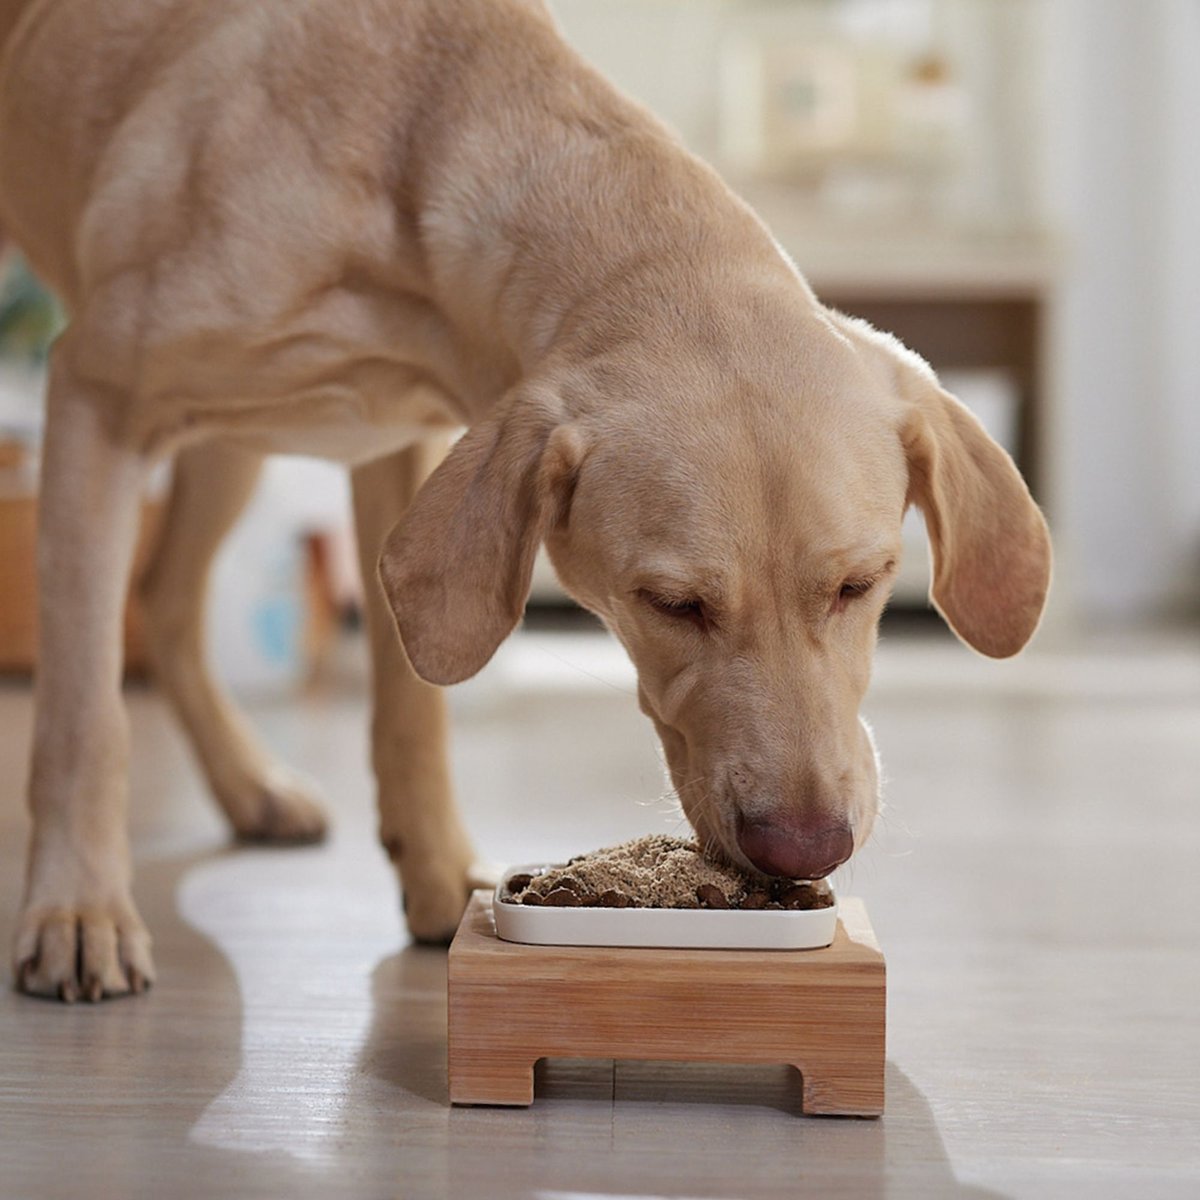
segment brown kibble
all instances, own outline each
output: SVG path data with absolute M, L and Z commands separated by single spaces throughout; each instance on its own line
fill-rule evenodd
M 782 897 L 804 880 L 769 878 L 744 872 L 729 863 L 706 857 L 695 841 L 661 834 L 653 834 L 572 858 L 567 865 L 529 871 L 530 880 L 523 879 L 524 873 L 513 877 L 503 898 L 518 903 L 574 907 L 693 909 L 708 908 L 758 910 L 785 907 Z M 810 884 L 816 895 L 809 900 L 808 907 L 822 907 L 834 903 L 823 884 Z M 565 893 L 548 901 L 550 893 Z
M 766 910 L 777 911 L 782 911 L 784 906 L 777 901 L 770 901 L 765 907 Z
M 696 887 L 696 897 L 705 907 L 715 909 L 729 909 L 728 897 L 713 883 L 703 883 Z
M 781 897 L 781 902 L 788 908 L 794 910 L 809 910 L 825 908 L 832 905 L 832 898 L 827 889 L 807 883 L 797 883 L 785 891 Z
M 779 899 L 784 906 L 790 908 L 797 908 L 808 907 L 808 902 L 811 895 L 811 888 L 806 884 L 793 884 L 781 892 Z

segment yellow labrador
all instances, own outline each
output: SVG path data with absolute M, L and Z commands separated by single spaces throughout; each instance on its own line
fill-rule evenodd
M 14 962 L 20 988 L 69 1000 L 138 991 L 154 978 L 148 934 L 133 904 L 125 816 L 127 733 L 120 698 L 120 617 L 144 479 L 153 460 L 175 456 L 169 518 L 144 591 L 158 673 L 234 830 L 246 837 L 305 840 L 323 833 L 321 809 L 262 749 L 205 667 L 201 632 L 207 567 L 270 451 L 321 454 L 349 465 L 369 596 L 381 837 L 400 870 L 412 933 L 440 939 L 455 927 L 470 880 L 471 849 L 451 800 L 441 686 L 476 673 L 520 618 L 536 547 L 544 540 L 568 590 L 612 627 L 639 668 L 641 704 L 660 732 L 677 792 L 700 837 L 734 860 L 769 873 L 822 877 L 868 837 L 878 802 L 874 751 L 859 717 L 879 617 L 900 555 L 900 518 L 910 502 L 923 508 L 934 546 L 934 600 L 962 638 L 990 656 L 1018 651 L 1039 622 L 1051 564 L 1046 527 L 1011 462 L 920 361 L 889 338 L 822 307 L 753 213 L 647 113 L 620 95 L 567 48 L 537 0 L 4 0 L 0 5 L 0 221 L 67 306 L 71 324 L 53 351 L 48 392 L 39 560 L 42 636 L 30 797 L 34 828 Z M 447 430 L 465 424 L 471 429 L 427 480 Z

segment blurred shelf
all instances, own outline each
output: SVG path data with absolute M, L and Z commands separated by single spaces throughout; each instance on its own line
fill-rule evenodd
M 1005 229 L 872 219 L 837 218 L 816 210 L 804 190 L 793 185 L 735 178 L 730 185 L 754 208 L 818 293 L 851 291 L 866 298 L 935 298 L 950 294 L 964 299 L 1019 298 L 1046 294 L 1054 287 L 1066 263 L 1063 241 L 1049 230 L 1034 228 Z

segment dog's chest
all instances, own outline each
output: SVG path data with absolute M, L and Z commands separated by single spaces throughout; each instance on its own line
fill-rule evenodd
M 191 324 L 171 317 L 180 307 L 160 302 L 152 310 L 166 315 L 156 319 L 132 361 L 128 436 L 150 454 L 172 453 L 187 443 L 216 437 L 235 440 L 266 453 L 290 453 L 326 458 L 351 466 L 376 458 L 435 433 L 463 425 L 474 400 L 503 383 L 488 357 L 463 344 L 440 314 L 426 304 L 394 294 L 385 306 L 342 294 L 293 309 L 285 319 L 268 310 Z M 105 346 L 95 371 L 117 367 L 110 340 L 95 339 L 88 345 Z
M 134 436 L 151 455 L 173 453 L 186 444 L 215 438 L 234 441 L 264 453 L 294 454 L 328 459 L 349 466 L 359 465 L 461 424 L 444 393 L 411 370 L 369 361 L 345 362 L 326 379 L 300 382 L 284 399 L 271 395 L 256 395 L 239 402 L 213 403 L 194 393 L 140 407 Z
M 350 384 L 324 386 L 282 408 L 276 405 L 228 409 L 215 416 L 207 410 L 188 411 L 178 433 L 183 440 L 213 435 L 243 444 L 264 453 L 294 454 L 331 460 L 352 467 L 370 461 L 458 425 L 436 391 L 421 383 L 406 388 L 396 397 L 373 400 Z

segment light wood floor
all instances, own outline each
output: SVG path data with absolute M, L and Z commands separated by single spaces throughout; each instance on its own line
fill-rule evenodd
M 591 1063 L 550 1064 L 532 1110 L 449 1110 L 445 1098 L 444 953 L 405 945 L 390 869 L 373 842 L 362 693 L 346 685 L 306 699 L 259 701 L 252 712 L 271 744 L 323 785 L 338 823 L 328 846 L 290 851 L 231 849 L 167 715 L 152 691 L 131 691 L 136 894 L 155 935 L 161 983 L 143 999 L 69 1008 L 0 992 L 0 1197 L 485 1197 L 673 1196 L 684 1197 L 1196 1197 L 1200 1192 L 1200 657 L 1196 638 L 1162 638 L 988 665 L 950 643 L 884 642 L 870 712 L 887 766 L 889 810 L 875 842 L 836 882 L 866 899 L 890 965 L 888 1113 L 881 1121 L 801 1118 L 795 1077 L 782 1070 Z M 647 831 L 672 828 L 655 745 L 620 659 L 597 638 L 537 636 L 512 643 L 484 677 L 456 693 L 458 783 L 482 852 L 500 862 L 558 857 Z M 31 709 L 27 688 L 0 687 L 0 936 L 6 949 L 18 893 L 26 823 L 21 796 Z

